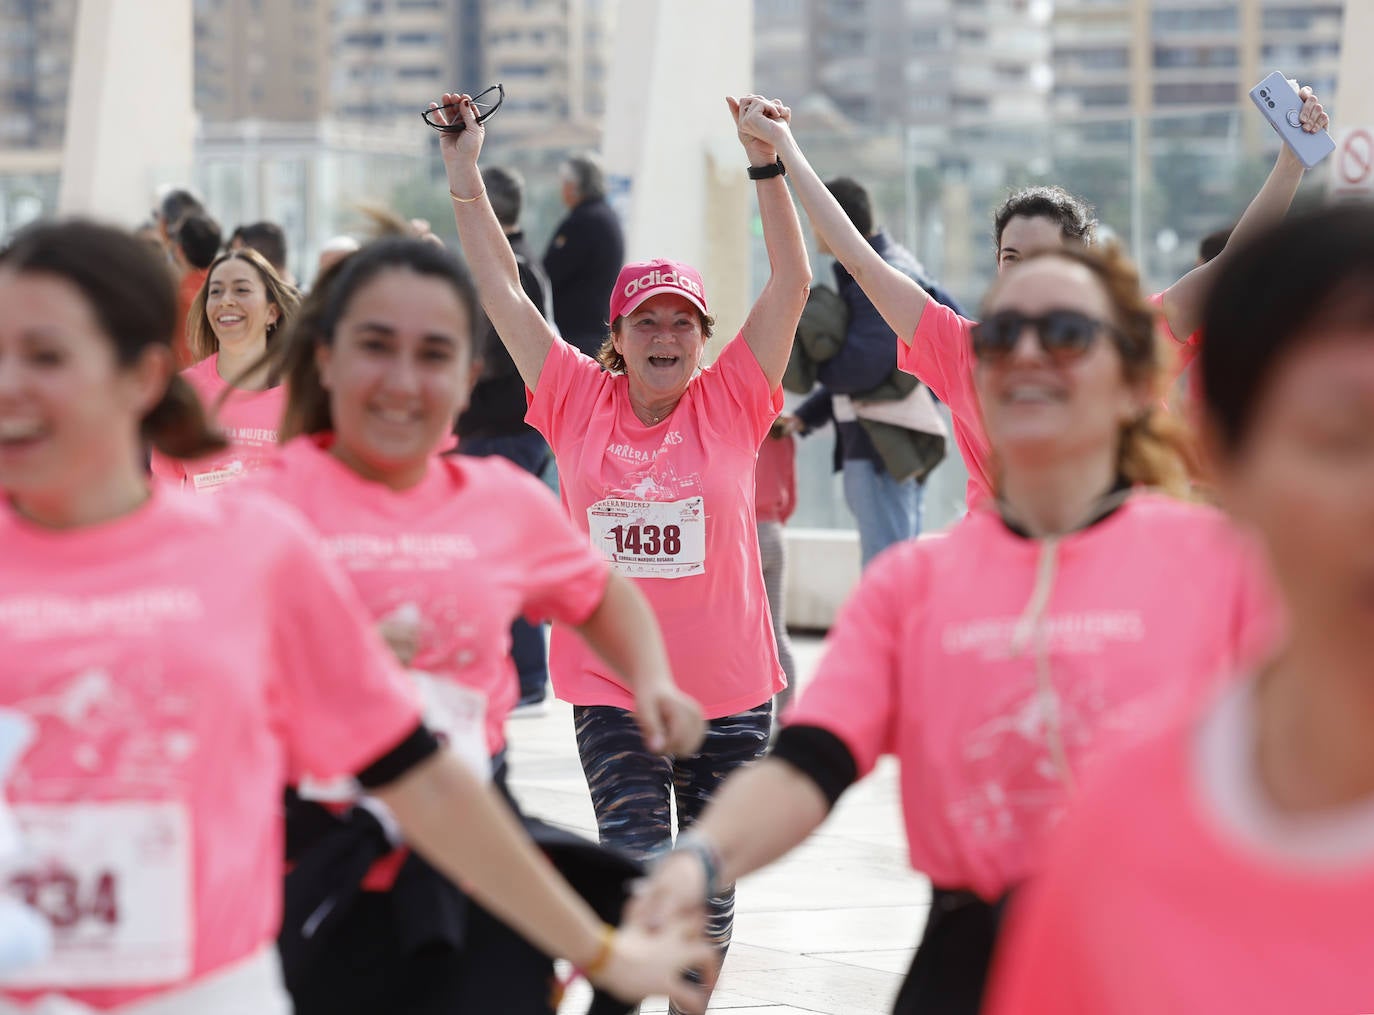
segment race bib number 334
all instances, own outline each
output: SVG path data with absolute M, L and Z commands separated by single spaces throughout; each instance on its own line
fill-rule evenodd
M 48 960 L 3 978 L 4 986 L 103 987 L 154 985 L 181 980 L 191 972 L 193 933 L 191 838 L 188 816 L 180 804 L 151 802 L 22 805 L 13 808 L 23 830 L 24 856 L 3 867 L 5 888 L 48 919 L 54 932 L 54 951 Z
M 618 572 L 628 577 L 680 578 L 705 572 L 705 517 L 703 497 L 662 503 L 625 499 L 608 499 L 597 502 L 588 508 L 589 531 L 593 544 Z

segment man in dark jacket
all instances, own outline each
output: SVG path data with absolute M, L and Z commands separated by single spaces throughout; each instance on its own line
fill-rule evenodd
M 458 453 L 481 457 L 493 455 L 504 457 L 536 476 L 541 476 L 550 462 L 551 452 L 541 435 L 524 421 L 527 406 L 525 386 L 506 347 L 487 318 L 479 313 L 479 329 L 474 348 L 483 365 L 466 411 L 457 419 Z M 493 210 L 507 235 L 516 259 L 523 290 L 546 319 L 549 315 L 549 283 L 527 244 L 519 224 L 523 200 L 523 181 L 516 171 L 493 166 L 482 171 L 484 185 Z M 547 677 L 547 653 L 542 628 L 517 617 L 512 626 L 512 655 L 520 680 L 520 706 L 533 706 L 545 700 Z
M 845 499 L 856 520 L 864 565 L 890 544 L 919 534 L 924 478 L 943 457 L 944 442 L 933 434 L 920 445 L 929 449 L 924 471 L 897 479 L 886 470 L 883 457 L 856 415 L 849 396 L 861 396 L 884 384 L 896 371 L 897 337 L 852 276 L 837 261 L 833 266 L 838 291 L 849 313 L 844 343 L 834 356 L 817 366 L 817 388 L 787 422 L 788 429 L 804 434 L 834 420 L 837 428 L 836 469 L 843 472 Z M 919 282 L 938 301 L 959 311 L 956 301 L 928 279 L 916 257 L 876 226 L 869 191 L 856 181 L 842 176 L 826 184 L 851 220 L 886 262 Z M 930 400 L 930 393 L 921 386 L 910 397 Z
M 598 160 L 590 154 L 571 157 L 560 169 L 563 203 L 571 210 L 558 227 L 542 261 L 552 289 L 554 320 L 564 340 L 594 358 L 610 330 L 606 317 L 611 293 L 624 259 L 624 240 L 619 218 L 606 200 L 605 176 Z

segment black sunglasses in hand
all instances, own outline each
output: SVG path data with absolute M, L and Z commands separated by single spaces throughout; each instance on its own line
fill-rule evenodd
M 463 131 L 466 125 L 456 104 L 449 104 L 424 110 L 421 115 L 425 122 L 436 130 L 446 133 L 458 133 Z M 472 98 L 477 123 L 482 124 L 499 109 L 504 100 L 504 89 L 502 84 L 497 83 Z M 445 110 L 453 122 L 446 123 L 438 117 L 440 110 Z
M 1049 357 L 1059 362 L 1066 362 L 1084 355 L 1093 345 L 1099 334 L 1105 332 L 1119 339 L 1120 331 L 1113 325 L 1077 311 L 1057 308 L 1039 316 L 1026 315 L 1014 310 L 1001 311 L 979 322 L 971 330 L 973 352 L 976 358 L 985 362 L 1005 360 L 1015 349 L 1023 332 L 1028 326 L 1032 328 L 1041 347 Z

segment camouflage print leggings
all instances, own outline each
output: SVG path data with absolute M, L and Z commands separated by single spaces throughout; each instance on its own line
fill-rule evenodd
M 736 769 L 765 755 L 772 721 L 772 701 L 747 711 L 709 721 L 700 753 L 687 757 L 665 758 L 648 752 L 632 713 L 610 706 L 575 706 L 574 711 L 577 746 L 595 810 L 601 842 L 645 858 L 671 845 L 670 802 L 675 793 L 679 832 L 695 822 L 720 784 Z M 733 884 L 711 900 L 708 933 L 724 955 L 731 937 L 735 892 Z

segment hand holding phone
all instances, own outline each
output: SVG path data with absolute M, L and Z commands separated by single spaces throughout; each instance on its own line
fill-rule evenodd
M 1304 101 L 1295 83 L 1274 71 L 1249 91 L 1250 97 L 1293 153 L 1306 168 L 1311 169 L 1332 153 L 1336 145 L 1325 129 L 1310 133 L 1303 126 L 1301 117 Z

